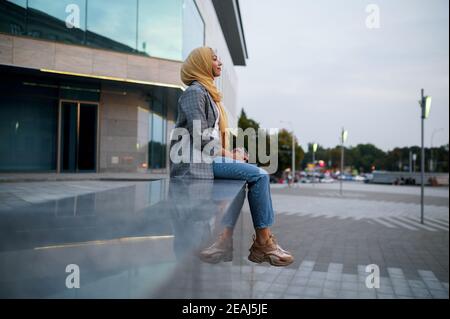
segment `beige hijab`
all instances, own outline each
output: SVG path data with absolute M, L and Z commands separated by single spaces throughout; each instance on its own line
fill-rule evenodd
M 222 99 L 222 95 L 214 84 L 213 65 L 212 67 L 214 51 L 208 47 L 200 47 L 193 50 L 183 64 L 181 68 L 181 80 L 186 85 L 191 85 L 193 81 L 197 81 L 203 85 L 207 90 L 218 107 L 220 113 L 219 122 L 219 127 L 222 146 L 226 149 L 228 149 L 229 138 L 227 130 L 228 126 L 228 118 L 221 101 Z

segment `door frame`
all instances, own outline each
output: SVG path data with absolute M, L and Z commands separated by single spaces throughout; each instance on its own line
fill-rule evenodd
M 74 173 L 79 173 L 78 167 L 78 163 L 79 133 L 80 111 L 80 104 L 91 104 L 96 105 L 96 115 L 97 119 L 96 124 L 96 149 L 95 154 L 96 158 L 95 160 L 96 164 L 94 173 L 97 173 L 99 170 L 99 163 L 100 125 L 100 103 L 96 101 L 75 100 L 67 99 L 59 99 L 58 108 L 58 121 L 57 144 L 57 173 L 61 173 L 61 157 L 62 127 L 62 103 L 73 103 L 77 104 L 77 156 L 76 163 L 77 167 Z M 67 173 L 72 173 L 71 171 Z

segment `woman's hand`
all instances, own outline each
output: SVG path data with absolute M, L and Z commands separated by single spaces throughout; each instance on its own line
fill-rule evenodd
M 232 152 L 233 154 L 233 158 L 239 160 L 247 162 L 248 160 L 248 155 L 243 149 L 239 148 L 235 149 L 234 148 Z
M 243 161 L 248 161 L 248 155 L 244 152 L 238 149 L 234 149 L 231 151 L 225 150 L 227 149 L 222 149 L 222 156 L 228 157 L 229 158 L 238 160 Z

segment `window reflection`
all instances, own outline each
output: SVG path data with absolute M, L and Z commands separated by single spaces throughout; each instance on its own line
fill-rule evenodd
M 28 0 L 28 12 L 27 10 L 28 29 L 27 34 L 34 37 L 42 38 L 66 43 L 83 44 L 85 41 L 85 34 L 86 26 L 85 24 L 86 0 L 60 0 L 56 1 L 50 0 Z M 66 27 L 66 19 L 76 18 L 76 27 L 70 28 Z
M 89 0 L 87 9 L 88 13 L 87 24 L 88 33 L 87 38 L 87 44 L 90 45 L 120 51 L 135 51 L 136 47 L 137 32 L 136 28 L 137 18 L 137 0 L 126 1 L 120 0 L 110 0 L 106 2 L 103 0 Z
M 5 1 L 10 2 L 16 5 L 20 6 L 24 8 L 26 8 L 26 6 L 27 0 L 7 0 Z
M 26 0 L 16 0 L 14 1 L 0 1 L 0 32 L 4 32 L 15 35 L 26 35 Z
M 0 171 L 54 171 L 56 168 L 56 139 L 57 117 L 57 101 L 46 97 L 33 96 L 25 97 L 21 96 L 16 92 L 17 95 L 7 96 L 4 95 L 0 96 L 0 135 Z M 37 93 L 46 94 L 45 90 L 36 89 Z
M 149 113 L 149 120 L 150 124 L 149 135 L 150 140 L 149 143 L 149 163 L 148 167 L 153 169 L 166 168 L 166 120 L 161 115 L 154 113 Z
M 204 23 L 194 0 L 131 0 L 127 1 L 117 0 L 12 0 L 0 0 L 0 31 L 15 35 L 26 35 L 66 43 L 80 44 L 122 52 L 137 52 L 150 56 L 175 60 L 183 60 L 193 48 L 204 45 Z M 67 22 L 74 22 L 76 27 L 68 27 Z
M 182 32 L 182 0 L 155 0 L 151 1 L 139 1 L 138 38 L 138 49 L 139 51 L 151 56 L 177 60 L 181 60 Z
M 148 161 L 149 159 L 148 167 L 153 169 L 166 168 L 166 142 L 167 122 L 166 118 L 167 102 L 167 91 L 161 88 L 155 88 L 149 96 L 149 98 L 151 113 L 149 113 L 149 150 Z
M 182 58 L 185 59 L 193 49 L 204 45 L 204 23 L 196 5 L 194 0 L 184 0 L 183 6 L 183 47 Z

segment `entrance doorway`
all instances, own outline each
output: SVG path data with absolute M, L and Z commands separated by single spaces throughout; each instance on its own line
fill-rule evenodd
M 59 141 L 58 172 L 95 172 L 97 169 L 98 111 L 98 103 L 77 101 L 61 100 L 59 107 Z

